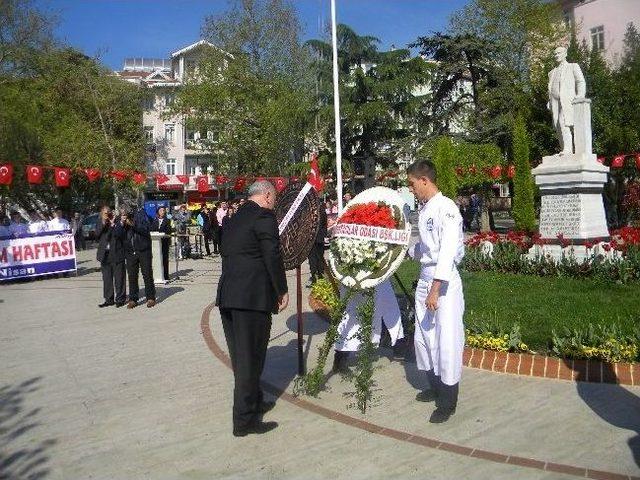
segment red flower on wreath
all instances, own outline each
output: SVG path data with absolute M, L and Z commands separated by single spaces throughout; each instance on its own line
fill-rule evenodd
M 382 227 L 392 229 L 397 228 L 398 223 L 394 218 L 390 207 L 383 203 L 370 202 L 365 204 L 357 204 L 349 208 L 340 218 L 339 223 L 355 224 Z

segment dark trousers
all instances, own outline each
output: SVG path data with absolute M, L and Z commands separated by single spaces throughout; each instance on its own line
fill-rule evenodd
M 81 233 L 74 235 L 75 246 L 76 250 L 85 250 L 86 248 L 86 243 L 84 237 L 82 233 Z
M 165 280 L 169 280 L 169 254 L 170 242 L 168 238 L 161 240 L 161 245 L 162 261 L 164 277 Z
M 234 429 L 243 429 L 258 419 L 259 409 L 263 399 L 263 394 L 260 385 L 260 379 L 264 366 L 271 327 L 271 313 L 246 310 L 226 309 L 220 308 L 223 327 L 233 368 L 235 383 L 234 390 L 233 423 Z
M 209 243 L 211 240 L 211 233 L 205 233 L 204 236 L 204 243 L 206 254 L 207 255 L 211 255 L 211 253 Z
M 315 242 L 309 254 L 308 261 L 309 259 L 311 277 L 315 280 L 323 278 L 324 274 L 324 244 Z
M 121 303 L 126 302 L 126 283 L 125 262 L 111 263 L 109 259 L 109 252 L 106 251 L 105 258 L 101 263 L 101 268 L 103 283 L 103 293 L 105 301 L 113 301 Z M 115 286 L 115 299 L 114 296 L 114 284 Z
M 216 230 L 212 232 L 212 241 L 214 252 L 212 253 L 216 254 L 220 254 L 220 230 Z
M 431 386 L 436 392 L 437 396 L 436 403 L 436 407 L 447 409 L 455 409 L 457 405 L 459 387 L 459 383 L 451 386 L 444 384 L 441 380 L 440 376 L 436 376 L 433 370 L 430 370 L 425 373 L 427 373 L 427 377 Z
M 153 277 L 152 266 L 152 255 L 150 250 L 133 254 L 127 254 L 126 261 L 126 266 L 129 284 L 129 300 L 139 301 L 139 287 L 138 282 L 139 276 L 139 272 L 142 272 L 145 291 L 145 296 L 147 300 L 156 300 L 156 291 Z

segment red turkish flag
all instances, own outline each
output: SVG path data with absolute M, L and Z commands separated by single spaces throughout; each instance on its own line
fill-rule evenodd
M 125 171 L 121 170 L 115 170 L 111 172 L 111 176 L 118 181 L 122 181 L 126 179 L 127 175 L 127 174 Z
M 611 167 L 614 168 L 622 168 L 624 165 L 625 155 L 619 155 L 614 157 L 611 163 Z
M 237 177 L 234 183 L 234 187 L 233 187 L 235 191 L 240 192 L 244 191 L 244 190 L 246 186 L 246 178 L 242 177 Z
M 324 182 L 320 174 L 317 159 L 317 154 L 314 153 L 310 162 L 311 170 L 307 178 L 307 182 L 311 184 L 316 191 L 319 192 L 324 188 Z
M 43 170 L 41 166 L 31 165 L 27 165 L 26 170 L 28 183 L 33 184 L 41 184 L 43 179 Z
M 134 182 L 137 184 L 144 184 L 147 178 L 145 173 L 139 172 L 135 172 L 132 177 Z
M 0 185 L 9 185 L 12 183 L 13 175 L 13 164 L 0 164 Z
M 99 179 L 101 175 L 101 174 L 100 170 L 93 168 L 89 168 L 84 170 L 89 182 L 93 182 Z
M 638 154 L 635 154 L 635 160 L 636 168 L 639 169 L 640 169 L 640 153 L 636 153 Z
M 176 175 L 177 179 L 183 184 L 185 185 L 189 183 L 189 176 L 187 175 Z
M 167 175 L 161 173 L 157 173 L 156 175 L 155 173 L 155 178 L 158 185 L 164 184 L 164 183 L 168 182 L 169 178 Z
M 69 168 L 63 168 L 55 167 L 54 172 L 55 183 L 57 187 L 69 187 L 70 183 L 71 173 Z
M 209 191 L 210 187 L 208 177 L 206 176 L 198 176 L 196 181 L 197 185 L 197 188 L 199 192 L 205 192 Z
M 227 177 L 223 175 L 218 175 L 215 177 L 215 181 L 217 185 L 221 185 L 226 183 L 229 181 L 228 177 Z
M 515 165 L 509 165 L 507 169 L 507 175 L 510 179 L 514 178 L 516 170 Z
M 278 193 L 282 191 L 286 186 L 286 179 L 283 177 L 275 177 L 273 180 L 274 185 Z

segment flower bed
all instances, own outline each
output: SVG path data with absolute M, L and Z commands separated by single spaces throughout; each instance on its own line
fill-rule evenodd
M 625 283 L 640 279 L 640 228 L 625 227 L 611 232 L 611 238 L 608 242 L 600 241 L 586 242 L 581 248 L 586 250 L 586 258 L 579 259 L 575 254 L 578 247 L 559 234 L 556 242 L 562 249 L 562 256 L 559 261 L 549 255 L 547 249 L 550 243 L 536 234 L 532 235 L 525 232 L 510 232 L 504 236 L 494 232 L 480 233 L 466 241 L 467 250 L 461 268 L 470 271 L 494 271 L 544 276 L 596 277 L 609 281 Z M 534 255 L 526 255 L 532 248 L 538 253 Z

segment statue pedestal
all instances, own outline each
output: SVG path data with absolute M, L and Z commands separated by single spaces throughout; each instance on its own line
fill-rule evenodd
M 563 254 L 558 235 L 562 234 L 564 238 L 575 246 L 574 251 L 578 260 L 584 248 L 577 247 L 587 242 L 592 242 L 597 239 L 607 240 L 609 235 L 602 195 L 603 187 L 606 182 L 609 168 L 597 162 L 595 154 L 578 153 L 543 157 L 542 163 L 532 171 L 541 194 L 541 205 L 539 230 L 541 237 L 549 245 L 544 251 L 558 259 Z M 529 252 L 530 256 L 540 255 L 539 247 L 534 246 Z
M 170 236 L 160 232 L 150 232 L 152 243 L 152 266 L 154 277 L 154 284 L 164 284 L 168 283 L 168 279 L 164 278 L 164 271 L 162 259 L 162 239 L 171 237 Z

